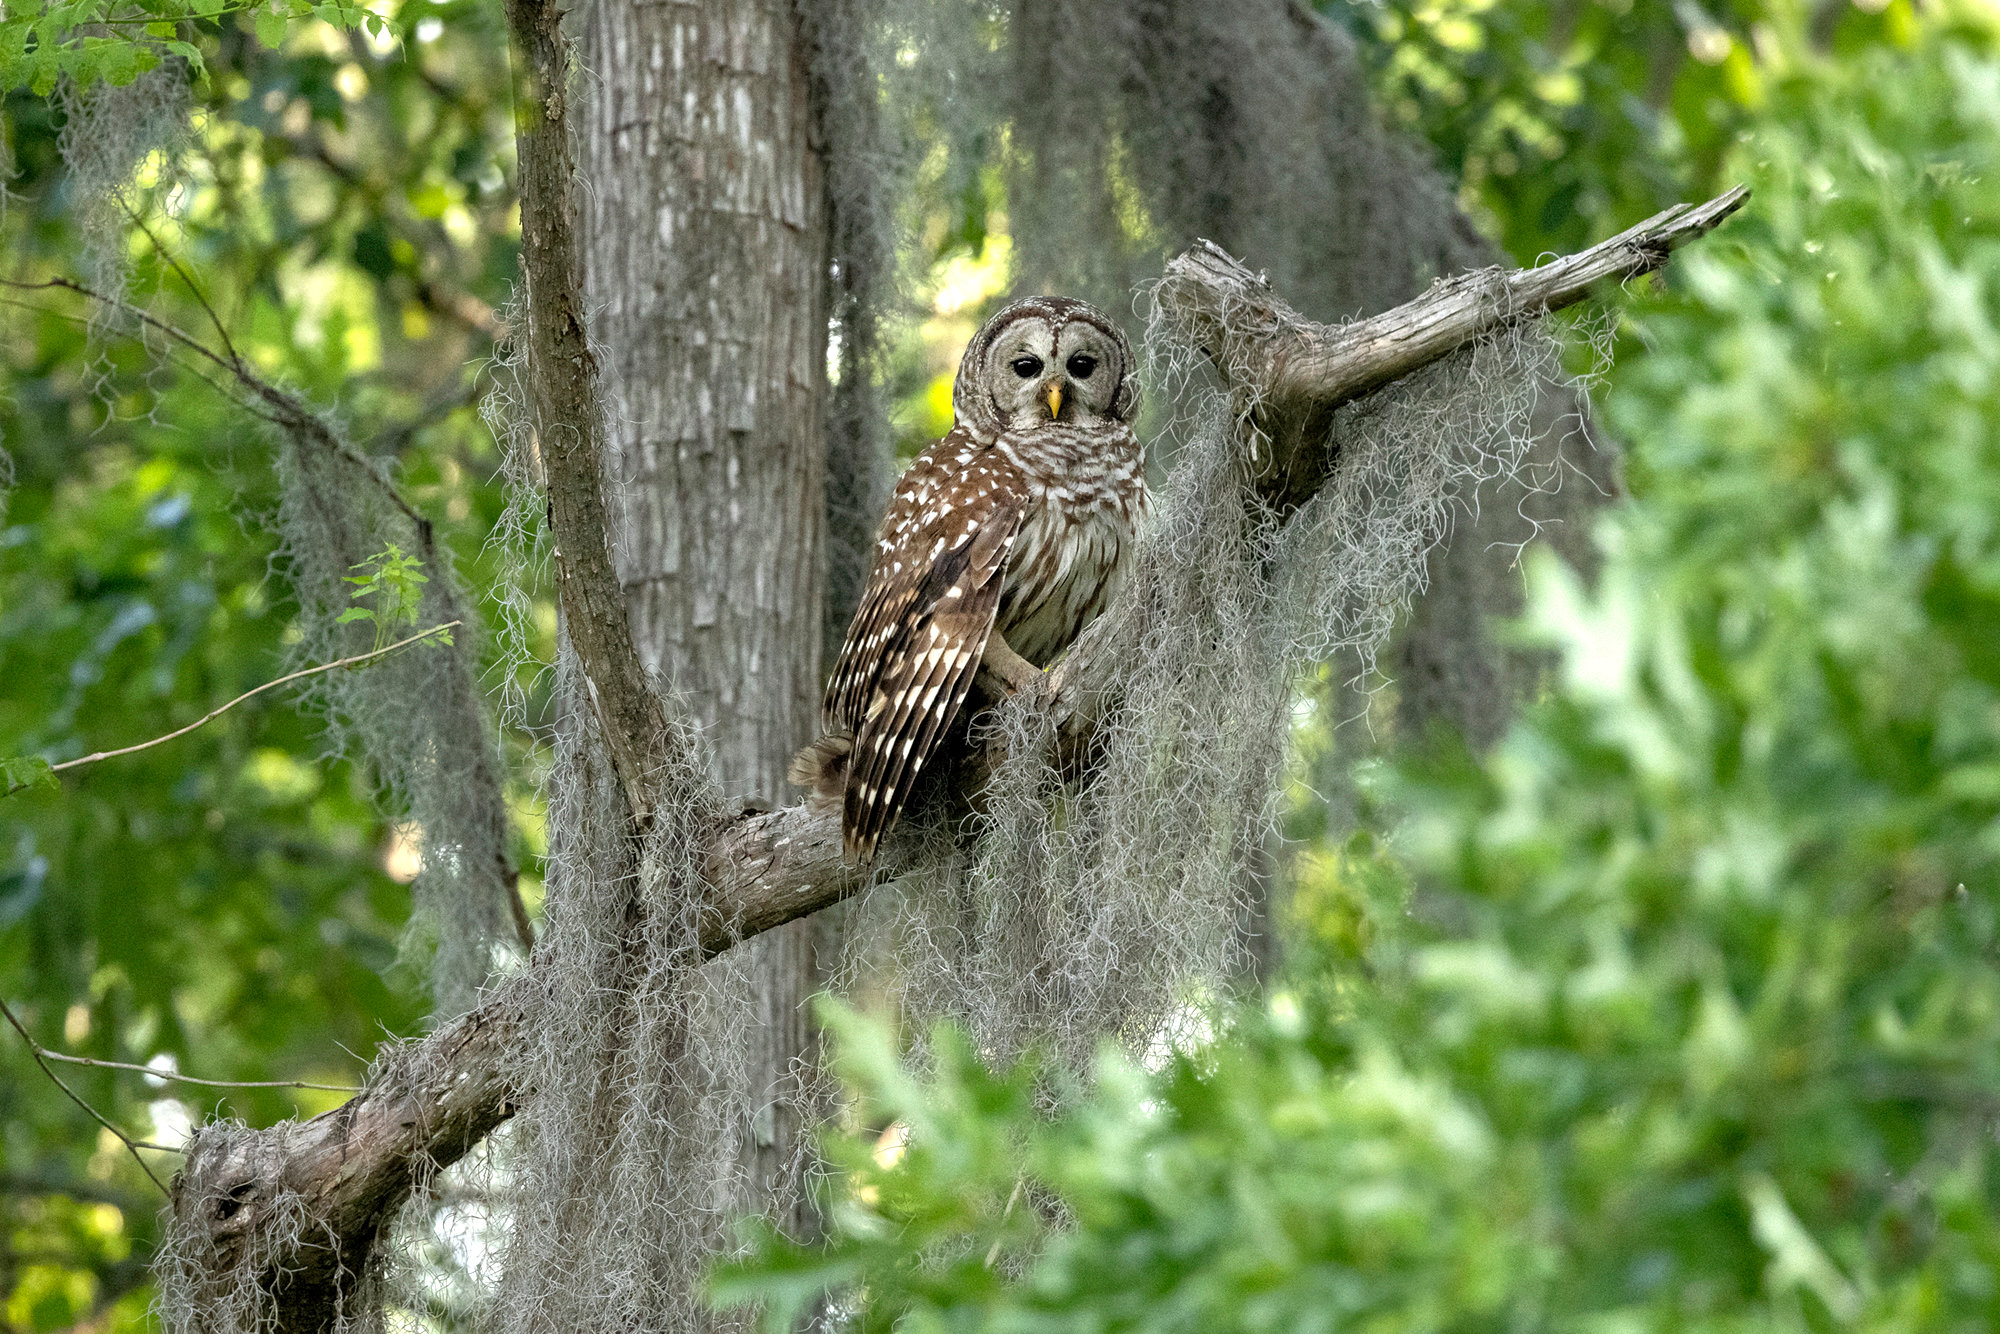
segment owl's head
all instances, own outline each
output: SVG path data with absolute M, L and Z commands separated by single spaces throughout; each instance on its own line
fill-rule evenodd
M 1085 429 L 1109 423 L 1130 423 L 1137 410 L 1138 388 L 1131 348 L 1123 332 L 1104 312 L 1087 302 L 1067 297 L 1039 296 L 1013 302 L 994 315 L 971 340 L 962 359 L 954 387 L 954 411 L 958 423 L 984 439 L 1002 430 L 1027 434 L 1056 421 Z

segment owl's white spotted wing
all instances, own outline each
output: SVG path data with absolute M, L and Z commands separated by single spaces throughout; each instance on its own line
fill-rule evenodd
M 883 545 L 826 695 L 827 727 L 853 735 L 843 793 L 843 836 L 848 856 L 865 863 L 903 808 L 919 775 L 964 703 L 995 620 L 1007 560 L 1023 517 L 1022 496 L 1006 464 L 984 458 L 957 462 L 965 447 L 948 435 L 911 467 L 885 521 Z

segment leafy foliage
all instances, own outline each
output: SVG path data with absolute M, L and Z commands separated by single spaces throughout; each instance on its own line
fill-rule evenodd
M 1460 202 L 1521 263 L 1588 244 L 1674 202 L 1711 195 L 1725 184 L 1720 169 L 1746 130 L 1769 113 L 1773 87 L 1813 60 L 1912 40 L 1918 7 L 1905 0 L 1883 3 L 1802 5 L 1776 0 L 1732 0 L 1700 6 L 1676 0 L 1524 0 L 1320 0 L 1319 9 L 1353 33 L 1374 75 L 1377 98 L 1387 116 L 1425 140 L 1460 187 Z
M 718 1277 L 719 1297 L 769 1299 L 772 1321 L 823 1289 L 846 1293 L 860 1328 L 921 1330 L 1990 1329 L 2000 1320 L 2000 1151 L 1990 1130 L 2000 1079 L 2000 694 L 1990 631 L 2000 611 L 2000 335 L 2000 37 L 1987 13 L 1938 14 L 1900 51 L 1879 45 L 1798 64 L 1768 87 L 1754 129 L 1724 165 L 1756 186 L 1752 212 L 1677 261 L 1673 288 L 1643 306 L 1607 401 L 1613 426 L 1631 443 L 1632 500 L 1603 529 L 1604 567 L 1590 584 L 1546 558 L 1534 564 L 1528 633 L 1560 654 L 1561 682 L 1488 756 L 1399 761 L 1369 783 L 1397 825 L 1387 842 L 1362 834 L 1306 866 L 1287 984 L 1219 1041 L 1146 1074 L 1107 1061 L 1095 1090 L 1066 1115 L 1042 1115 L 1032 1065 L 991 1076 L 960 1046 L 927 1082 L 909 1078 L 882 1030 L 839 1019 L 862 1108 L 823 1246 L 760 1238 L 755 1259 Z M 899 1156 L 877 1150 L 885 1122 L 910 1134 Z
M 354 606 L 342 612 L 335 623 L 370 622 L 376 627 L 372 651 L 379 652 L 388 644 L 390 634 L 399 627 L 415 627 L 423 599 L 423 586 L 429 582 L 421 561 L 404 553 L 399 546 L 393 543 L 352 568 L 362 573 L 345 577 L 345 581 L 357 586 L 350 595 L 353 600 L 374 599 L 374 606 Z M 431 639 L 446 645 L 453 643 L 449 630 L 442 630 Z
M 100 81 L 121 87 L 170 56 L 184 60 L 197 75 L 206 72 L 206 61 L 195 31 L 247 19 L 262 45 L 279 49 L 294 26 L 316 19 L 339 30 L 362 30 L 385 37 L 391 29 L 386 18 L 351 0 L 255 0 L 251 3 L 233 3 L 229 0 L 193 0 L 188 5 L 157 0 L 18 0 L 0 11 L 0 92 L 26 86 L 37 96 L 47 96 L 64 77 L 86 90 Z

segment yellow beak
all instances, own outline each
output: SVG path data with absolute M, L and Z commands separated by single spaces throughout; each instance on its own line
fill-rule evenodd
M 1048 388 L 1047 400 L 1052 420 L 1058 417 L 1062 399 L 1061 385 L 1053 384 Z

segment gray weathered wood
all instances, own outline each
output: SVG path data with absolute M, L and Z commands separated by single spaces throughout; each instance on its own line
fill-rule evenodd
M 1673 249 L 1709 231 L 1741 206 L 1749 191 L 1739 186 L 1701 205 L 1676 205 L 1604 242 L 1529 270 L 1482 269 L 1441 280 L 1419 297 L 1373 317 L 1335 325 L 1318 325 L 1299 316 L 1262 279 L 1219 248 L 1204 242 L 1169 262 L 1156 298 L 1185 337 L 1204 351 L 1227 378 L 1242 410 L 1255 413 L 1270 441 L 1269 457 L 1260 461 L 1257 484 L 1265 500 L 1283 512 L 1320 490 L 1333 464 L 1325 422 L 1332 410 L 1450 354 L 1496 328 L 1576 304 L 1604 282 L 1627 279 L 1662 268 Z

